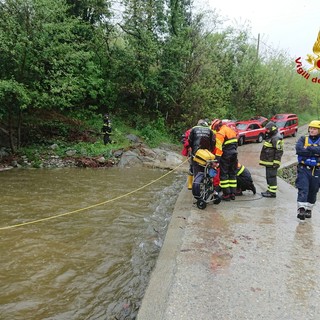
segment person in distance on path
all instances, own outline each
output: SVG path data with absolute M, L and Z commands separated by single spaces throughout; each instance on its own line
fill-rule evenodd
M 283 139 L 279 132 L 277 127 L 274 122 L 270 121 L 265 125 L 266 131 L 265 141 L 260 154 L 260 159 L 259 164 L 266 167 L 267 191 L 260 194 L 264 197 L 271 198 L 276 198 L 277 186 L 277 171 L 280 166 L 283 153 Z
M 297 202 L 298 210 L 297 218 L 301 220 L 305 220 L 305 218 L 311 218 L 312 213 L 312 209 L 316 201 L 318 190 L 319 192 L 320 176 L 320 120 L 314 120 L 310 122 L 308 129 L 308 135 L 299 138 L 296 144 L 296 153 L 298 156 L 296 186 L 298 190 Z

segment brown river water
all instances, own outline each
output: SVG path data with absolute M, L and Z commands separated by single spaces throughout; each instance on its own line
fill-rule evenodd
M 174 171 L 169 174 L 165 170 L 140 168 L 121 169 L 117 168 L 97 169 L 64 168 L 60 169 L 17 169 L 0 172 L 0 320 L 48 319 L 52 320 L 107 319 L 135 319 L 152 271 L 163 242 L 176 199 L 186 180 L 184 173 Z

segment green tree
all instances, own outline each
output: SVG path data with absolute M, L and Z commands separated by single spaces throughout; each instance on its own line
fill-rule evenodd
M 19 83 L 14 80 L 0 80 L 0 105 L 4 106 L 1 111 L 3 115 L 7 118 L 7 130 L 1 127 L 0 129 L 4 135 L 5 133 L 8 137 L 11 150 L 14 152 L 20 147 L 21 139 L 21 130 L 22 112 L 29 104 L 31 100 L 29 96 L 29 91 L 23 86 L 25 85 Z
M 69 7 L 67 12 L 74 17 L 81 18 L 83 22 L 87 22 L 93 25 L 96 24 L 104 24 L 111 15 L 110 9 L 111 5 L 111 1 L 103 0 L 65 0 Z
M 103 93 L 103 82 L 100 66 L 96 64 L 94 51 L 90 50 L 91 46 L 87 36 L 88 33 L 92 34 L 92 29 L 89 24 L 66 14 L 69 8 L 63 0 L 52 1 L 42 0 L 25 1 L 21 0 L 9 0 L 0 3 L 0 14 L 3 19 L 0 20 L 0 57 L 3 63 L 0 68 L 0 80 L 11 80 L 20 85 L 26 91 L 26 95 L 30 98 L 30 103 L 24 108 L 34 108 L 64 110 L 79 107 L 86 108 L 96 104 L 99 98 Z M 21 112 L 11 114 L 11 122 L 8 126 L 20 132 Z M 3 105 L 4 114 L 10 109 L 8 105 Z M 11 100 L 5 99 L 6 103 Z

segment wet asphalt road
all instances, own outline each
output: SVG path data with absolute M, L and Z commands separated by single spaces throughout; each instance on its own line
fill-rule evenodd
M 139 312 L 137 320 L 174 320 L 178 319 L 207 320 L 263 320 L 316 320 L 320 318 L 320 205 L 315 205 L 313 218 L 302 222 L 296 218 L 296 189 L 279 178 L 277 199 L 262 198 L 260 193 L 266 190 L 265 169 L 257 165 L 262 144 L 249 144 L 239 147 L 239 160 L 251 171 L 257 190 L 256 196 L 249 191 L 234 201 L 209 206 L 204 210 L 199 210 L 194 203 L 191 192 L 184 188 L 178 198 L 167 235 Z M 285 143 L 285 152 L 282 160 L 283 166 L 297 161 L 294 152 L 294 145 L 297 138 L 286 138 Z

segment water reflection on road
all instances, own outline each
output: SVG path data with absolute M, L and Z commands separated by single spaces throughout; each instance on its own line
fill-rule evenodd
M 100 170 L 65 168 L 48 170 L 11 170 L 0 173 L 1 186 L 0 203 L 0 227 L 19 224 L 69 212 L 73 213 L 54 219 L 24 226 L 0 231 L 1 241 L 0 309 L 1 319 L 124 319 L 134 319 L 164 237 L 178 193 L 185 181 L 185 174 L 173 173 L 147 187 L 120 199 L 82 211 L 74 212 L 78 209 L 104 202 L 132 191 L 162 176 L 166 171 L 141 168 L 123 170 L 118 168 Z

